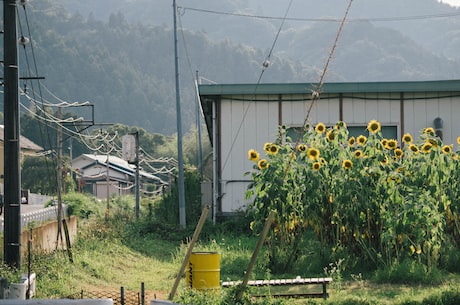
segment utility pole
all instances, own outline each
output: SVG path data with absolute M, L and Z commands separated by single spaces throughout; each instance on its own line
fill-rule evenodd
M 184 193 L 184 166 L 183 162 L 182 141 L 182 128 L 181 119 L 180 96 L 179 76 L 178 57 L 178 50 L 177 27 L 177 9 L 176 0 L 173 0 L 174 26 L 174 37 L 175 71 L 176 93 L 176 105 L 177 127 L 177 138 L 178 160 L 178 180 L 179 202 L 179 216 L 180 224 L 184 229 L 186 226 L 185 196 Z
M 5 211 L 4 220 L 5 224 L 4 231 L 4 262 L 10 266 L 19 269 L 21 266 L 21 248 L 20 240 L 21 232 L 20 209 L 21 190 L 20 169 L 20 136 L 19 103 L 18 38 L 16 20 L 16 0 L 3 0 L 4 35 L 4 125 L 4 189 Z
M 198 156 L 198 167 L 200 171 L 200 179 L 203 179 L 203 163 L 202 165 L 203 159 L 202 155 L 201 126 L 201 112 L 199 91 L 198 86 L 200 83 L 199 74 L 198 76 L 198 71 L 196 71 L 196 78 L 195 82 L 196 98 L 197 96 L 196 103 L 196 114 L 197 134 Z
M 63 164 L 62 157 L 62 108 L 58 106 L 57 115 L 58 119 L 57 130 L 57 202 L 58 206 L 57 215 L 57 226 L 58 224 L 56 243 L 56 248 L 58 247 L 60 238 L 62 242 L 62 214 L 63 216 L 62 209 L 62 185 L 63 173 L 62 162 Z
M 136 155 L 135 160 L 136 167 L 135 178 L 135 214 L 137 220 L 139 218 L 140 208 L 140 182 L 139 165 L 140 161 L 139 150 L 139 133 L 140 132 L 136 131 L 135 136 Z

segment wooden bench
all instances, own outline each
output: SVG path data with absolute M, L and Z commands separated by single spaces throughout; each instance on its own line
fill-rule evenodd
M 304 278 L 298 277 L 294 279 L 284 279 L 262 280 L 256 280 L 248 281 L 247 285 L 252 287 L 275 286 L 284 286 L 291 285 L 289 286 L 300 285 L 322 285 L 322 292 L 314 293 L 309 292 L 307 293 L 280 293 L 270 294 L 271 296 L 276 297 L 321 297 L 325 299 L 328 298 L 327 287 L 332 281 L 332 277 L 320 278 Z M 243 281 L 222 281 L 222 287 L 225 288 L 241 284 Z

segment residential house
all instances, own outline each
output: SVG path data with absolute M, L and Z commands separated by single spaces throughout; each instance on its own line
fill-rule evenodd
M 39 152 L 43 151 L 43 148 L 30 140 L 23 136 L 20 136 L 20 153 L 21 163 L 25 156 L 34 156 Z M 1 188 L 0 193 L 3 194 L 4 176 L 4 126 L 0 124 L 0 182 Z
M 115 156 L 107 155 L 83 154 L 72 160 L 71 166 L 73 171 L 77 174 L 78 186 L 78 191 L 86 191 L 101 199 L 107 198 L 107 195 L 124 195 L 134 193 L 135 189 L 135 182 L 136 170 L 135 166 L 122 159 Z M 139 170 L 140 190 L 145 193 L 147 185 L 154 185 L 156 191 L 160 191 L 167 183 L 162 180 L 158 177 L 142 170 Z
M 346 122 L 351 135 L 363 134 L 369 121 L 373 119 L 378 120 L 382 125 L 382 131 L 385 137 L 400 140 L 402 135 L 408 132 L 417 136 L 421 130 L 427 127 L 433 127 L 445 143 L 453 143 L 457 147 L 456 140 L 460 133 L 460 121 L 457 116 L 460 112 L 460 80 L 448 80 L 444 81 L 326 83 L 319 90 L 316 84 L 304 83 L 269 84 L 216 84 L 199 86 L 199 93 L 206 124 L 213 147 L 213 155 L 214 173 L 212 191 L 213 218 L 233 213 L 247 205 L 244 196 L 250 178 L 243 173 L 250 171 L 253 165 L 247 158 L 248 149 L 263 150 L 264 143 L 275 141 L 279 125 L 285 125 L 294 136 L 294 130 L 301 130 L 305 122 L 315 126 L 319 121 L 331 127 L 338 121 Z

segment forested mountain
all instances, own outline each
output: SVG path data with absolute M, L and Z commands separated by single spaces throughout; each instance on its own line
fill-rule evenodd
M 176 126 L 172 16 L 172 1 L 158 0 L 42 0 L 29 2 L 27 10 L 38 73 L 46 78 L 42 83 L 53 94 L 67 101 L 89 101 L 95 105 L 95 122 L 109 122 L 141 127 L 152 133 L 173 134 Z M 273 46 L 271 64 L 264 72 L 261 82 L 316 82 L 330 50 L 348 2 L 341 0 L 316 1 L 310 0 L 294 1 L 275 45 L 274 40 L 290 1 L 275 0 L 218 0 L 188 0 L 177 2 L 180 7 L 178 41 L 179 45 L 180 77 L 183 122 L 187 131 L 195 121 L 196 98 L 193 83 L 196 71 L 204 78 L 220 83 L 256 83 L 262 73 L 262 63 Z M 435 0 L 368 0 L 354 2 L 325 81 L 435 80 L 460 78 L 460 57 L 458 53 L 460 12 Z M 27 51 L 20 52 L 22 73 L 26 73 Z M 51 94 L 44 91 L 45 98 L 53 100 Z M 24 18 L 21 25 L 25 29 Z

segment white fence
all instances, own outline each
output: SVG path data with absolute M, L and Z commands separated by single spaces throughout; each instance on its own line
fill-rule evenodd
M 58 207 L 56 206 L 53 206 L 45 208 L 39 210 L 27 213 L 21 215 L 21 225 L 23 229 L 32 224 L 37 225 L 43 222 L 52 220 L 57 219 Z M 2 217 L 0 220 L 0 232 L 3 232 L 4 226 L 4 222 Z M 66 213 L 65 204 L 62 207 L 62 217 L 66 217 Z

